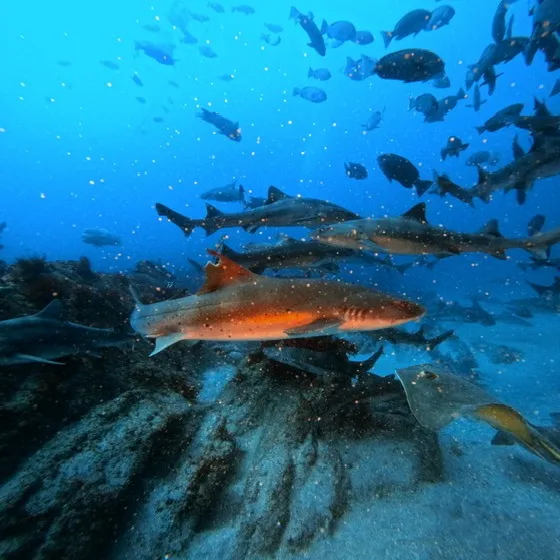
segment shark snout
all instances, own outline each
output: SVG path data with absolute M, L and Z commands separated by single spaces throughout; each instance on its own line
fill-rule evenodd
M 426 309 L 421 305 L 411 301 L 398 299 L 394 299 L 386 308 L 386 315 L 388 319 L 393 320 L 395 324 L 398 324 L 419 319 L 425 315 Z

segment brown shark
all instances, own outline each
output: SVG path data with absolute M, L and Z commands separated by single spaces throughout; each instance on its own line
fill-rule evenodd
M 464 253 L 482 252 L 502 260 L 506 259 L 505 251 L 511 249 L 524 249 L 539 257 L 546 255 L 546 250 L 551 246 L 560 242 L 560 227 L 546 233 L 524 238 L 514 239 L 505 238 L 500 234 L 496 220 L 492 220 L 478 233 L 460 233 L 440 227 L 431 226 L 426 219 L 426 203 L 419 203 L 401 216 L 372 219 L 353 220 L 320 228 L 312 233 L 312 238 L 334 246 L 374 251 L 385 251 L 392 254 L 449 256 Z
M 205 268 L 206 278 L 205 283 L 196 295 L 149 305 L 137 302 L 130 321 L 134 330 L 145 337 L 157 339 L 152 355 L 181 340 L 246 341 L 260 341 L 310 337 L 356 331 L 366 331 L 398 325 L 420 318 L 424 315 L 425 309 L 416 303 L 398 298 L 361 286 L 334 281 L 299 279 L 283 279 L 260 276 L 237 264 L 228 258 L 213 251 L 208 252 L 219 258 L 217 264 L 208 263 Z

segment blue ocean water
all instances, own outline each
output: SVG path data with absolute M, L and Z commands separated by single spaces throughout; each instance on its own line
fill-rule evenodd
M 343 8 L 332 3 L 311 3 L 298 8 L 328 22 L 346 19 L 373 33 L 377 40 L 369 45 L 345 44 L 321 57 L 307 46 L 305 32 L 288 19 L 290 3 L 254 3 L 255 15 L 213 13 L 203 2 L 188 3 L 188 9 L 209 14 L 208 23 L 189 22 L 189 30 L 199 41 L 197 45 L 180 44 L 181 33 L 168 23 L 171 3 L 99 3 L 89 9 L 68 1 L 31 6 L 13 3 L 1 8 L 9 25 L 1 39 L 4 53 L 2 101 L 2 219 L 8 220 L 3 257 L 9 260 L 22 255 L 43 254 L 52 259 L 88 256 L 96 268 L 118 270 L 143 257 L 179 265 L 185 255 L 200 255 L 216 238 L 207 239 L 200 230 L 188 241 L 178 231 L 158 220 L 152 206 L 159 201 L 192 217 L 202 217 L 206 209 L 198 196 L 203 190 L 237 180 L 256 195 L 264 197 L 269 184 L 291 193 L 326 198 L 370 216 L 400 213 L 418 201 L 415 193 L 388 182 L 377 168 L 376 156 L 386 151 L 404 155 L 420 167 L 423 177 L 430 178 L 433 170 L 448 172 L 454 181 L 466 187 L 476 183 L 476 168 L 466 167 L 463 160 L 473 151 L 486 148 L 500 152 L 504 163 L 511 159 L 512 128 L 481 136 L 473 129 L 508 103 L 520 102 L 531 108 L 534 96 L 545 98 L 555 81 L 540 55 L 529 68 L 520 56 L 500 68 L 499 88 L 477 114 L 462 102 L 439 123 L 423 124 L 421 115 L 408 111 L 408 98 L 429 92 L 448 96 L 463 86 L 466 66 L 475 62 L 491 39 L 490 30 L 494 7 L 482 1 L 454 3 L 457 12 L 450 25 L 393 43 L 390 49 L 418 46 L 435 51 L 444 59 L 452 87 L 437 91 L 427 83 L 406 84 L 373 78 L 357 83 L 343 75 L 347 55 L 356 59 L 363 53 L 378 59 L 386 52 L 378 31 L 392 28 L 402 15 L 418 6 L 416 2 L 348 2 Z M 501 196 L 491 205 L 478 204 L 476 210 L 450 200 L 428 197 L 430 221 L 456 229 L 473 230 L 496 217 L 506 235 L 524 235 L 526 221 L 537 212 L 548 212 L 557 206 L 553 179 L 540 183 L 523 208 L 517 205 L 513 195 Z M 195 116 L 200 107 L 212 109 L 240 123 L 243 137 L 241 144 L 229 141 Z M 175 43 L 176 66 L 164 66 L 133 48 L 135 40 Z M 122 237 L 122 246 L 97 249 L 80 243 L 82 230 L 102 226 Z M 441 163 L 440 150 L 452 134 L 471 144 L 468 153 Z M 319 84 L 328 94 L 327 103 L 313 104 L 292 95 L 292 88 Z M 510 7 L 515 16 L 515 35 L 528 35 L 532 26 L 524 1 Z M 272 48 L 260 39 L 265 23 L 279 23 L 283 28 L 281 44 Z M 369 179 L 359 182 L 344 177 L 344 161 L 362 162 L 369 170 Z M 371 112 L 385 110 L 382 127 L 364 135 L 361 127 Z M 328 67 L 334 76 L 326 83 L 307 78 L 308 68 Z M 465 273 L 474 258 L 469 258 L 444 264 Z M 211 60 L 201 55 L 197 47 L 206 43 L 219 55 Z M 492 262 L 488 272 L 512 270 Z M 144 30 L 143 25 L 160 25 L 158 34 Z M 113 70 L 99 63 L 105 59 L 119 65 Z M 137 73 L 144 86 L 139 88 L 130 78 Z M 236 78 L 226 83 L 217 78 L 230 73 Z M 233 240 L 245 238 L 243 233 L 230 231 Z M 553 97 L 549 106 L 554 113 L 559 104 Z M 521 133 L 522 143 L 528 148 L 528 135 Z
M 521 55 L 498 67 L 499 77 L 493 96 L 480 87 L 486 102 L 478 113 L 471 108 L 473 89 L 441 122 L 424 123 L 422 114 L 409 110 L 409 98 L 429 92 L 439 98 L 464 88 L 468 65 L 475 63 L 491 40 L 491 28 L 497 0 L 448 0 L 457 12 L 449 25 L 383 46 L 380 30 L 390 30 L 405 13 L 420 7 L 432 10 L 442 4 L 431 0 L 321 2 L 310 0 L 296 7 L 303 13 L 312 12 L 317 23 L 347 20 L 376 36 L 372 45 L 343 44 L 320 56 L 309 46 L 303 29 L 289 18 L 291 2 L 250 0 L 255 14 L 231 13 L 232 3 L 224 2 L 225 14 L 210 9 L 205 1 L 161 2 L 99 0 L 91 5 L 61 0 L 50 3 L 11 3 L 0 6 L 4 28 L 0 38 L 3 61 L 0 124 L 0 223 L 5 221 L 0 258 L 10 263 L 21 257 L 44 256 L 50 261 L 88 258 L 96 272 L 130 272 L 140 260 L 154 260 L 179 275 L 188 270 L 187 257 L 205 264 L 208 249 L 215 248 L 225 232 L 228 244 L 238 249 L 246 242 L 273 242 L 279 232 L 303 238 L 309 230 L 262 228 L 252 236 L 239 227 L 208 236 L 199 228 L 188 238 L 155 212 L 159 202 L 191 218 L 202 218 L 207 210 L 201 192 L 236 181 L 251 195 L 264 197 L 271 184 L 290 194 L 329 200 L 366 217 L 396 216 L 425 200 L 430 223 L 458 231 L 475 232 L 491 219 L 498 219 L 502 235 L 525 237 L 529 220 L 538 213 L 547 216 L 545 230 L 560 226 L 560 197 L 557 177 L 537 181 L 521 206 L 512 193 L 497 192 L 489 205 L 477 200 L 474 209 L 450 197 L 423 194 L 388 181 L 379 168 L 376 157 L 389 152 L 404 156 L 417 166 L 424 180 L 445 172 L 457 184 L 467 188 L 477 183 L 477 168 L 464 164 L 471 154 L 482 149 L 500 153 L 498 169 L 513 160 L 512 141 L 516 134 L 527 151 L 532 143 L 530 133 L 511 127 L 481 135 L 474 129 L 508 104 L 523 103 L 525 116 L 532 114 L 535 97 L 545 102 L 553 115 L 560 114 L 560 96 L 548 97 L 559 74 L 548 70 L 541 52 L 529 67 Z M 558 271 L 551 266 L 524 272 L 517 264 L 530 261 L 527 252 L 514 249 L 506 262 L 478 253 L 444 258 L 433 270 L 418 266 L 405 273 L 353 264 L 344 266 L 339 277 L 419 299 L 428 295 L 465 303 L 473 293 L 498 302 L 535 295 L 526 280 L 549 285 Z M 542 418 L 559 408 L 557 315 L 539 316 L 534 332 L 512 326 L 457 326 L 461 334 L 479 341 L 506 342 L 523 349 L 527 360 L 500 370 L 488 386 L 524 412 Z M 405 83 L 373 77 L 359 83 L 344 75 L 347 57 L 358 59 L 363 53 L 377 60 L 390 51 L 416 47 L 431 50 L 443 58 L 451 87 L 437 90 L 430 82 Z M 203 107 L 240 123 L 242 142 L 233 142 L 196 116 Z M 174 65 L 163 65 L 134 47 L 137 40 L 174 45 Z M 89 228 L 105 228 L 122 239 L 119 246 L 96 247 L 81 242 L 82 232 Z M 533 23 L 525 0 L 510 5 L 514 18 L 514 36 L 530 37 Z M 185 45 L 182 32 L 170 23 L 169 13 L 178 7 L 192 11 L 187 28 L 199 42 Z M 318 86 L 328 94 L 325 103 L 313 103 L 292 94 L 295 87 Z M 458 158 L 441 159 L 440 152 L 451 135 L 470 145 Z M 370 176 L 360 182 L 345 176 L 344 162 L 364 164 Z M 281 25 L 280 44 L 273 46 L 262 40 L 266 22 Z M 419 359 L 409 354 L 405 358 L 392 356 L 380 369 L 385 374 Z M 466 460 L 490 464 L 493 453 L 469 449 Z M 333 78 L 323 83 L 308 77 L 308 69 L 329 68 Z M 380 128 L 367 132 L 362 126 L 375 111 L 384 112 Z M 470 478 L 455 456 L 449 460 L 465 488 Z M 491 487 L 496 476 L 488 465 L 479 479 Z M 516 495 L 518 513 L 537 498 Z M 225 212 L 242 210 L 238 203 L 214 203 Z M 356 544 L 355 557 L 367 557 L 367 543 Z M 207 46 L 218 55 L 212 59 L 201 54 L 199 47 Z M 457 427 L 447 443 L 468 433 Z M 320 548 L 316 557 L 342 557 Z M 554 555 L 555 535 L 544 549 Z M 558 502 L 550 501 L 551 518 L 557 513 Z M 209 21 L 199 22 L 192 14 L 207 14 Z M 474 550 L 451 558 L 474 558 Z M 410 257 L 395 257 L 395 263 L 410 262 Z M 449 499 L 435 494 L 427 502 Z M 348 546 L 343 537 L 335 550 Z

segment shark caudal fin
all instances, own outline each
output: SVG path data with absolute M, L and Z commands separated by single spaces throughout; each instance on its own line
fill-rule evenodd
M 155 208 L 159 216 L 167 218 L 169 222 L 173 223 L 175 225 L 181 229 L 186 237 L 189 237 L 192 233 L 197 224 L 192 220 L 185 216 L 175 211 L 160 203 L 156 203 Z
M 437 336 L 430 339 L 427 339 L 426 344 L 426 349 L 428 352 L 434 350 L 439 345 L 454 335 L 454 330 L 449 330 Z

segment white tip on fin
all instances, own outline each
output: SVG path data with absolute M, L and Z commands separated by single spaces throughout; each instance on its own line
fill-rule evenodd
M 166 336 L 157 337 L 156 341 L 155 348 L 149 355 L 151 357 L 157 354 L 168 347 L 184 339 L 184 335 L 181 333 L 174 333 Z M 191 341 L 194 343 L 195 341 Z

